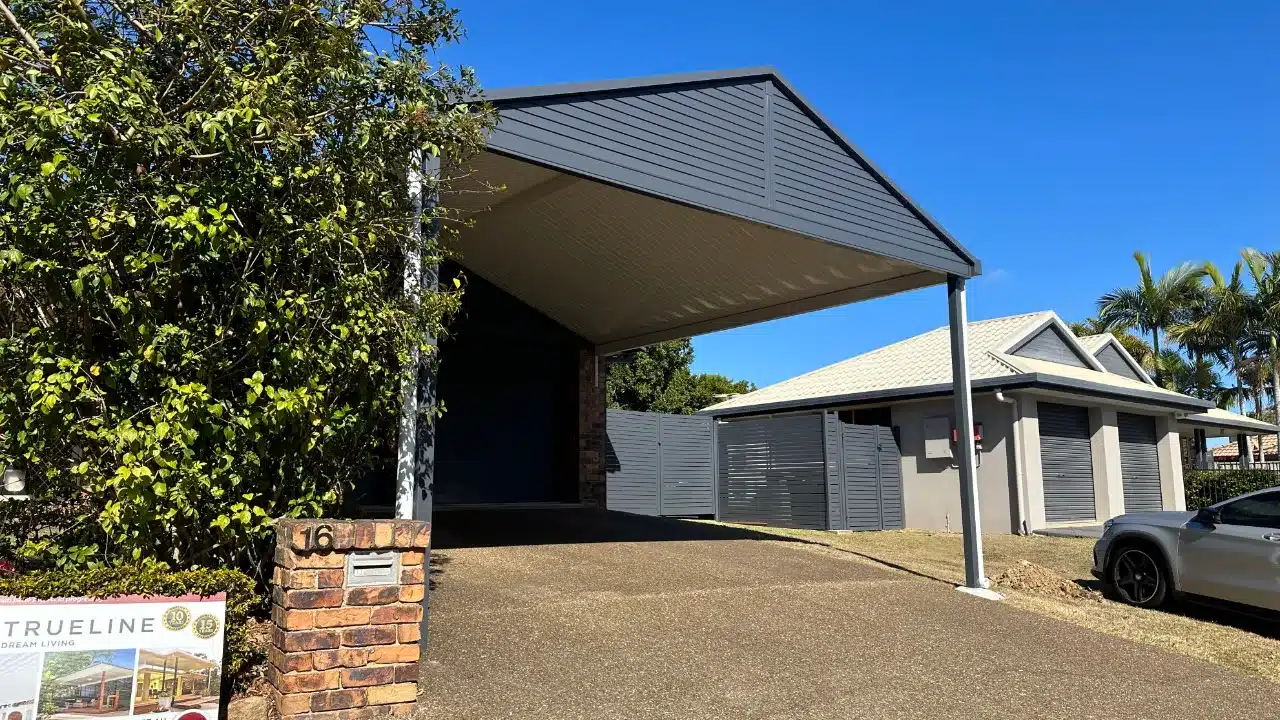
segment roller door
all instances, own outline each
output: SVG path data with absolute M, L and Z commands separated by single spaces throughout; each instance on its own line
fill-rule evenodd
M 1096 514 L 1088 408 L 1039 402 L 1038 407 L 1045 517 L 1047 522 L 1054 523 L 1096 520 Z
M 1163 510 L 1160 469 L 1155 418 L 1148 416 L 1118 413 L 1118 430 L 1120 447 L 1124 504 L 1125 512 L 1156 511 Z

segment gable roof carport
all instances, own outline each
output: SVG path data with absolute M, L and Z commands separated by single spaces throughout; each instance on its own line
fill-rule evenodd
M 972 414 L 965 346 L 965 280 L 980 273 L 980 262 L 937 224 L 772 68 L 749 69 L 504 90 L 487 94 L 500 117 L 484 152 L 448 174 L 464 178 L 445 190 L 447 204 L 474 222 L 459 233 L 453 248 L 464 267 L 583 338 L 604 355 L 665 340 L 726 329 L 947 282 L 960 436 L 972 438 Z M 975 463 L 972 444 L 961 452 L 962 497 L 965 510 L 967 586 L 985 588 L 976 520 Z M 414 489 L 430 488 L 431 462 L 419 462 L 415 478 L 412 445 L 405 451 L 403 426 L 397 516 L 413 517 Z
M 468 184 L 449 204 L 467 211 L 476 224 L 462 233 L 457 248 L 463 265 L 590 341 L 603 354 L 943 283 L 949 274 L 967 278 L 979 273 L 979 262 L 912 201 L 770 67 L 755 69 L 516 89 L 488 93 L 500 119 L 484 151 L 467 167 Z M 473 192 L 485 185 L 504 188 L 498 193 Z

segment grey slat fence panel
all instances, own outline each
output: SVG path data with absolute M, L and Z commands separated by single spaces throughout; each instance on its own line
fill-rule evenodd
M 905 525 L 900 452 L 890 427 L 841 423 L 843 451 L 843 472 L 846 507 L 847 529 L 864 531 L 902 529 Z
M 1155 421 L 1154 417 L 1122 413 L 1117 413 L 1120 446 L 1123 494 L 1125 512 L 1156 511 L 1163 510 L 1160 468 Z
M 710 417 L 664 414 L 658 416 L 660 446 L 661 513 L 666 516 L 682 516 L 711 515 L 715 513 L 713 464 L 712 421 Z
M 659 450 L 659 419 L 656 414 L 608 409 L 606 420 L 606 505 L 608 509 L 639 514 L 656 516 L 661 514 Z
M 1038 406 L 1045 516 L 1047 522 L 1066 522 L 1096 520 L 1096 512 L 1088 408 L 1040 402 Z
M 720 423 L 717 428 L 718 441 L 718 518 L 725 521 L 752 523 L 807 529 L 828 529 L 826 461 L 824 455 L 824 435 L 822 414 L 811 414 L 740 420 Z
M 844 450 L 844 475 L 847 521 L 847 529 L 865 531 L 883 529 L 880 480 L 881 473 L 877 447 L 878 426 L 843 424 L 842 431 Z
M 890 427 L 877 426 L 877 448 L 880 479 L 882 529 L 905 529 L 905 523 L 900 450 Z
M 847 530 L 847 518 L 845 514 L 843 476 L 843 463 L 841 437 L 841 424 L 836 413 L 827 412 L 823 414 L 824 454 L 826 465 L 826 473 L 828 508 L 828 527 L 833 530 Z

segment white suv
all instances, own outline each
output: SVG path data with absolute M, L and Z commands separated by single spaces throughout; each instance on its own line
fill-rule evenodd
M 1191 594 L 1280 612 L 1280 487 L 1245 494 L 1195 512 L 1147 512 L 1122 515 L 1104 523 L 1104 533 L 1095 545 L 1093 574 L 1102 580 L 1112 597 L 1132 605 L 1151 608 L 1163 604 L 1171 594 Z

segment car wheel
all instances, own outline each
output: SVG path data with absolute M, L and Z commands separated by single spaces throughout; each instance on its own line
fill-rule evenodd
M 1112 555 L 1107 572 L 1108 587 L 1116 599 L 1130 605 L 1147 608 L 1154 608 L 1163 604 L 1168 594 L 1167 572 L 1162 559 L 1157 552 L 1143 545 L 1132 544 L 1118 547 Z

